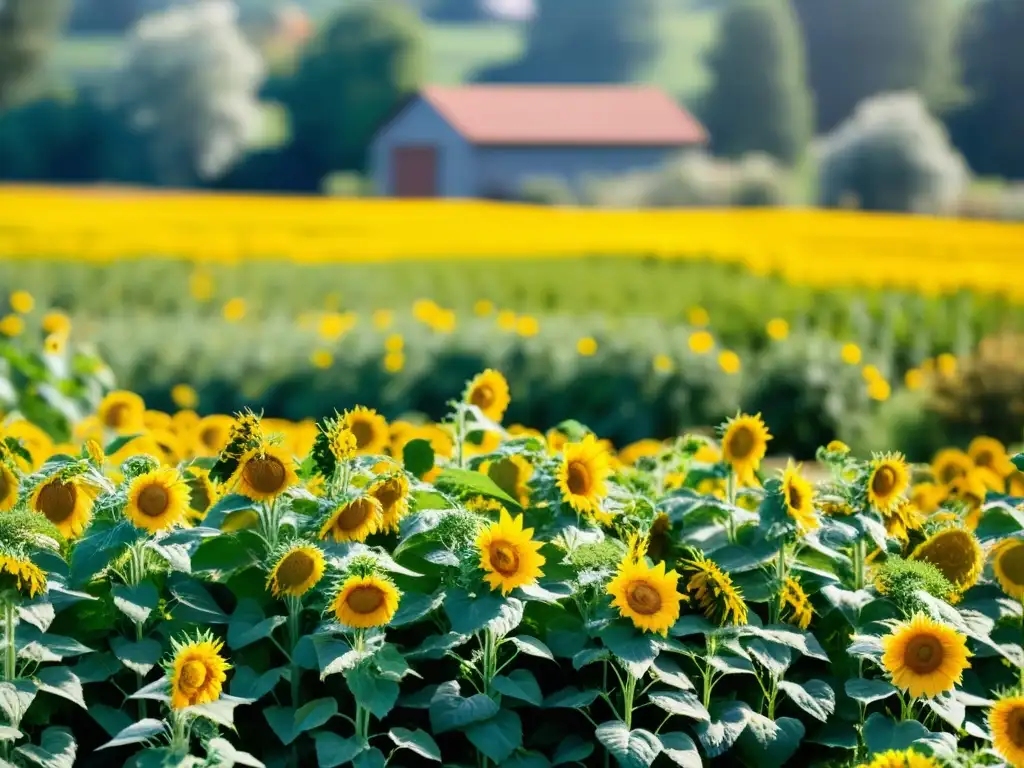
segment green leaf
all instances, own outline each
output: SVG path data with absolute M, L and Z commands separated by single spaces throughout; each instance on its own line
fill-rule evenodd
M 1024 512 L 1004 503 L 1000 503 L 987 507 L 982 513 L 975 532 L 979 539 L 985 541 L 1005 538 L 1024 530 Z
M 218 699 L 209 703 L 192 706 L 183 711 L 192 715 L 205 717 L 222 726 L 234 729 L 234 710 L 239 706 L 252 703 L 251 699 L 244 699 L 226 694 L 222 694 Z
M 506 676 L 502 675 L 496 676 L 492 682 L 494 689 L 503 695 L 525 701 L 536 706 L 541 706 L 543 697 L 540 687 L 532 673 L 524 669 L 515 669 Z
M 430 702 L 429 713 L 431 728 L 434 734 L 439 734 L 464 727 L 474 723 L 483 721 L 495 715 L 499 710 L 498 704 L 491 698 L 483 694 L 476 694 L 468 698 L 461 697 L 458 681 L 449 681 L 438 686 Z
M 825 682 L 818 680 L 811 680 L 800 684 L 788 681 L 780 681 L 779 688 L 795 703 L 802 709 L 813 717 L 825 723 L 835 709 L 835 695 L 831 687 Z
M 851 698 L 866 705 L 882 700 L 897 693 L 897 689 L 887 681 L 857 678 L 848 680 L 845 684 L 845 693 Z
M 285 746 L 289 745 L 300 735 L 295 729 L 295 711 L 293 707 L 277 706 L 269 706 L 263 710 L 264 717 L 277 737 Z
M 442 635 L 429 636 L 415 649 L 406 653 L 406 657 L 410 659 L 422 659 L 435 660 L 443 658 L 450 650 L 460 646 L 469 640 L 470 636 L 453 632 Z
M 399 693 L 399 687 L 396 682 L 382 678 L 372 673 L 367 665 L 363 664 L 345 673 L 345 679 L 351 692 L 358 703 L 379 718 L 383 718 L 393 709 Z
M 619 621 L 609 625 L 597 634 L 603 643 L 628 669 L 638 679 L 644 676 L 660 652 L 660 646 L 650 634 L 638 632 L 630 623 Z
M 689 718 L 694 720 L 710 722 L 710 715 L 703 705 L 701 701 L 695 694 L 686 691 L 655 692 L 648 695 L 649 701 L 669 713 Z
M 355 737 L 343 738 L 334 733 L 325 731 L 318 731 L 311 734 L 315 740 L 317 759 L 317 765 L 321 768 L 335 768 L 351 761 L 369 747 L 366 742 Z
M 441 762 L 441 756 L 439 747 L 431 736 L 423 730 L 410 730 L 403 728 L 392 728 L 388 735 L 396 745 L 396 748 L 402 748 L 409 749 L 425 759 Z
M 274 631 L 287 622 L 287 617 L 282 615 L 275 615 L 268 618 L 263 618 L 263 613 L 258 604 L 250 599 L 243 599 L 239 603 L 228 624 L 227 641 L 229 648 L 236 650 L 240 649 L 271 636 Z
M 286 668 L 282 667 L 273 668 L 262 674 L 258 673 L 248 666 L 241 665 L 235 668 L 230 683 L 230 693 L 235 696 L 249 699 L 258 700 L 269 694 L 280 681 L 284 675 Z
M 70 566 L 70 582 L 75 585 L 80 585 L 86 582 L 118 556 L 130 544 L 136 541 L 143 533 L 125 520 L 115 523 L 102 520 L 98 520 L 88 527 L 83 538 L 77 541 L 72 552 Z
M 1016 453 L 1011 459 L 1011 461 L 1017 470 L 1024 472 L 1024 453 Z
M 325 697 L 311 701 L 296 710 L 294 714 L 294 733 L 298 734 L 318 728 L 328 722 L 338 711 L 337 699 Z
M 895 721 L 879 713 L 875 713 L 869 716 L 863 727 L 863 737 L 870 754 L 894 750 L 903 750 L 909 748 L 914 741 L 929 736 L 931 732 L 916 720 Z
M 792 662 L 792 652 L 787 646 L 754 638 L 744 645 L 748 654 L 776 678 L 780 680 Z
M 611 653 L 606 647 L 589 647 L 582 650 L 574 656 L 572 661 L 573 667 L 577 671 L 590 664 L 605 660 L 611 657 Z
M 552 768 L 552 763 L 540 752 L 529 750 L 519 750 L 506 760 L 499 764 L 498 768 Z
M 11 726 L 0 726 L 0 742 L 6 742 L 15 741 L 23 737 L 25 735 L 19 730 Z M 7 765 L 11 765 L 9 762 Z
M 372 655 L 374 663 L 384 678 L 398 682 L 410 675 L 420 677 L 419 673 L 412 669 L 405 658 L 395 645 L 386 643 Z
M 73 736 L 68 728 L 58 727 L 50 727 L 43 731 L 39 746 L 29 745 L 22 746 L 15 749 L 19 754 L 44 768 L 73 768 L 77 753 L 77 745 Z
M 387 760 L 383 753 L 377 748 L 371 747 L 358 754 L 352 762 L 354 768 L 385 768 Z
M 478 495 L 498 499 L 506 504 L 516 508 L 520 507 L 519 503 L 505 492 L 488 476 L 482 473 L 470 470 L 451 468 L 446 468 L 437 478 L 434 484 L 438 489 L 446 492 L 470 495 Z
M 514 751 L 522 746 L 522 724 L 518 715 L 510 710 L 500 710 L 489 719 L 471 724 L 465 730 L 466 736 L 477 749 L 496 763 L 500 763 L 509 757 Z
M 221 737 L 216 737 L 210 740 L 207 750 L 209 756 L 216 756 L 217 766 L 232 766 L 239 765 L 251 768 L 265 768 L 265 764 L 247 752 L 237 750 L 230 742 Z
M 512 642 L 521 653 L 532 656 L 549 660 L 554 661 L 554 657 L 549 647 L 539 640 L 533 637 L 520 635 L 515 637 L 508 638 L 509 642 Z
M 748 705 L 740 701 L 713 702 L 710 714 L 712 719 L 708 722 L 699 721 L 695 727 L 700 742 L 709 758 L 718 757 L 730 749 L 746 728 L 751 711 Z
M 220 529 L 225 520 L 231 513 L 251 509 L 255 509 L 256 505 L 251 499 L 240 494 L 227 494 L 210 507 L 205 516 L 203 522 L 203 526 Z
M 122 709 L 118 709 L 102 704 L 90 703 L 88 710 L 90 715 L 97 721 L 110 737 L 114 737 L 134 722 L 134 718 Z
M 155 739 L 166 732 L 166 725 L 164 721 L 153 718 L 145 718 L 131 724 L 131 725 L 116 734 L 114 738 L 97 748 L 98 750 L 145 742 Z
M 451 623 L 452 631 L 459 634 L 471 635 L 483 628 L 490 622 L 500 617 L 507 600 L 491 592 L 481 593 L 474 596 L 462 589 L 451 589 L 448 593 L 445 603 L 445 611 Z
M 595 747 L 592 741 L 584 739 L 576 734 L 571 734 L 559 743 L 551 762 L 552 766 L 585 761 L 594 751 Z
M 403 594 L 399 607 L 389 626 L 396 627 L 410 625 L 426 618 L 442 605 L 445 599 L 445 592 L 440 592 L 435 594 L 409 593 Z
M 151 612 L 156 608 L 159 601 L 159 594 L 155 585 L 150 580 L 145 580 L 136 585 L 117 584 L 112 587 L 111 592 L 115 607 L 127 616 L 132 621 L 137 624 L 144 623 L 149 617 Z
M 707 660 L 708 664 L 723 675 L 738 674 L 756 674 L 753 665 L 748 659 L 730 654 L 710 656 Z
M 166 704 L 170 704 L 170 682 L 165 674 L 158 679 L 147 684 L 128 697 L 131 699 L 146 699 L 158 701 Z
M 855 724 L 833 720 L 823 726 L 806 740 L 810 743 L 838 749 L 855 750 L 859 747 L 858 735 L 854 725 Z
M 487 623 L 487 627 L 498 639 L 502 639 L 519 626 L 523 618 L 524 606 L 523 602 L 515 598 L 510 597 L 505 599 L 498 616 Z
M 409 441 L 403 448 L 403 464 L 406 471 L 418 477 L 422 476 L 435 466 L 435 453 L 429 441 L 419 438 Z
M 578 709 L 589 706 L 599 696 L 599 692 L 595 690 L 582 690 L 571 686 L 562 689 L 550 695 L 544 700 L 543 705 L 546 708 L 559 708 Z
M 662 745 L 657 736 L 643 729 L 629 730 L 624 723 L 617 721 L 609 721 L 598 726 L 595 733 L 597 739 L 608 751 L 622 768 L 649 768 L 662 750 Z
M 829 657 L 815 637 L 810 633 L 782 625 L 768 625 L 760 628 L 748 627 L 758 638 L 783 645 L 799 652 L 807 657 L 829 662 Z
M 696 746 L 690 737 L 682 732 L 673 732 L 658 735 L 662 745 L 662 753 L 676 764 L 682 768 L 702 768 L 702 762 Z
M 6 716 L 9 722 L 21 722 L 36 696 L 37 690 L 35 683 L 29 680 L 17 680 L 13 681 L 0 682 L 0 708 Z
M 24 658 L 41 663 L 46 662 L 58 662 L 65 658 L 90 653 L 91 649 L 72 638 L 52 633 L 43 633 L 33 625 L 25 623 L 17 625 L 15 631 L 15 640 L 18 658 Z
M 755 728 L 752 722 L 740 736 L 737 742 L 736 747 L 740 754 L 747 757 L 750 765 L 755 765 L 759 768 L 779 768 L 787 763 L 799 748 L 805 732 L 803 724 L 795 718 L 783 717 L 773 721 L 765 719 L 770 727 L 761 729 Z
M 47 631 L 55 618 L 55 607 L 41 595 L 32 601 L 23 603 L 17 606 L 17 614 L 20 619 L 33 625 L 43 632 Z
M 714 634 L 717 630 L 717 628 L 701 616 L 696 614 L 689 614 L 680 618 L 673 626 L 670 630 L 670 634 L 674 637 L 682 637 L 699 634 L 703 635 Z
M 206 590 L 196 579 L 175 572 L 168 580 L 169 589 L 180 604 L 173 609 L 175 619 L 202 624 L 226 624 L 229 620 L 228 616 L 223 612 Z
M 171 570 L 189 575 L 192 571 L 190 550 L 186 545 L 154 541 L 146 542 L 146 548 L 155 552 L 167 563 Z
M 65 666 L 51 666 L 40 669 L 36 676 L 38 680 L 38 687 L 40 691 L 45 691 L 69 700 L 86 710 L 87 708 L 84 698 L 82 683 L 72 670 Z
M 162 653 L 162 649 L 160 643 L 154 639 L 148 638 L 138 641 L 130 641 L 122 637 L 113 637 L 110 641 L 114 655 L 127 667 L 138 674 L 144 676 L 148 674 L 159 661 Z
M 104 453 L 107 457 L 115 453 L 132 441 L 142 436 L 139 434 L 132 434 L 130 435 L 122 435 L 115 438 L 106 445 L 104 449 Z
M 948 693 L 925 700 L 925 705 L 943 720 L 958 730 L 962 727 L 966 716 L 966 710 L 965 706 Z

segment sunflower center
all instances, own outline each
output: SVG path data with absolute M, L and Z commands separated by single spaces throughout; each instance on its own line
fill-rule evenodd
M 197 478 L 189 482 L 190 496 L 190 507 L 198 512 L 205 512 L 211 504 L 210 494 L 207 485 L 200 479 Z
M 488 384 L 481 384 L 474 388 L 470 396 L 470 401 L 472 405 L 482 409 L 486 409 L 494 403 L 495 399 L 495 395 L 493 389 Z
M 756 443 L 753 432 L 747 427 L 741 426 L 736 429 L 729 442 L 729 453 L 736 459 L 742 460 L 748 457 L 753 451 Z
M 793 509 L 799 510 L 803 508 L 803 498 L 801 490 L 797 485 L 791 483 L 787 489 L 787 498 L 789 507 Z
M 129 415 L 130 409 L 128 405 L 124 403 L 113 403 L 107 411 L 104 419 L 106 426 L 113 428 L 120 428 L 127 420 Z
M 974 461 L 978 467 L 991 468 L 994 463 L 994 456 L 990 451 L 984 450 L 978 453 L 975 458 Z
M 1017 748 L 1024 749 L 1024 707 L 1016 706 L 1009 713 L 1007 720 L 1006 735 L 1009 739 Z
M 52 481 L 42 488 L 38 497 L 38 508 L 50 522 L 57 524 L 65 521 L 73 514 L 77 495 L 77 488 L 72 484 L 59 481 Z
M 279 565 L 277 571 L 278 582 L 283 588 L 295 588 L 306 582 L 313 574 L 315 564 L 313 558 L 306 552 L 299 550 L 287 555 Z
M 567 485 L 571 494 L 585 496 L 590 492 L 591 486 L 591 475 L 586 465 L 582 462 L 574 461 L 569 463 L 567 470 Z
M 353 530 L 359 527 L 371 515 L 373 508 L 370 502 L 365 499 L 358 499 L 349 503 L 341 512 L 338 516 L 335 522 L 335 526 L 339 529 L 344 530 Z
M 998 560 L 999 566 L 1006 578 L 1015 585 L 1024 585 L 1024 544 L 1019 543 L 1006 551 Z M 0 499 L 4 495 L 0 493 Z
M 261 493 L 274 493 L 281 490 L 285 482 L 286 473 L 285 468 L 280 460 L 272 456 L 265 456 L 251 459 L 247 462 L 243 472 L 246 480 L 252 488 Z
M 138 498 L 138 506 L 141 512 L 146 516 L 155 518 L 160 516 L 166 512 L 169 506 L 170 498 L 166 489 L 159 485 L 149 485 L 142 489 Z
M 219 431 L 213 427 L 207 427 L 200 431 L 200 441 L 208 448 L 212 450 L 217 450 L 219 447 Z
M 662 608 L 662 599 L 657 589 L 645 581 L 636 581 L 629 584 L 626 590 L 626 600 L 631 609 L 640 615 L 654 615 Z
M 964 468 L 955 464 L 949 464 L 940 471 L 940 479 L 943 484 L 949 484 L 959 477 L 963 476 L 965 472 Z
M 374 586 L 360 586 L 353 589 L 346 598 L 346 604 L 353 612 L 364 615 L 372 613 L 380 608 L 384 602 L 384 594 L 380 589 Z
M 196 691 L 204 684 L 207 678 L 207 670 L 205 665 L 199 661 L 189 661 L 182 665 L 179 686 L 187 691 Z
M 506 577 L 514 575 L 518 572 L 520 564 L 520 558 L 517 549 L 512 545 L 507 542 L 499 541 L 491 544 L 489 551 L 491 564 L 495 571 Z
M 879 496 L 888 496 L 895 489 L 897 481 L 897 476 L 895 470 L 887 466 L 882 466 L 877 469 L 872 479 L 871 484 L 872 491 Z
M 917 674 L 922 675 L 932 673 L 941 666 L 944 656 L 942 644 L 938 639 L 930 635 L 920 635 L 911 639 L 907 645 L 904 659 L 907 666 Z
M 7 477 L 7 473 L 0 469 L 0 501 L 6 500 L 11 491 L 11 485 Z
M 975 565 L 976 554 L 969 535 L 959 531 L 948 531 L 941 534 L 937 534 L 934 540 L 923 545 L 919 559 L 924 559 L 936 566 L 950 581 L 957 585 L 962 584 L 966 581 Z
M 397 481 L 390 480 L 379 486 L 372 494 L 377 499 L 385 510 L 389 509 L 401 499 L 401 491 Z
M 357 446 L 358 450 L 363 448 L 372 442 L 374 434 L 372 426 L 364 421 L 356 421 L 350 425 L 350 429 L 356 439 Z

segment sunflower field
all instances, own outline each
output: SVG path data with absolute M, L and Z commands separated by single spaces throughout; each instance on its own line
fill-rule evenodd
M 0 603 L 3 607 L 0 766 L 356 766 L 470 766 L 492 768 L 808 765 L 885 768 L 1024 765 L 1024 456 L 983 435 L 920 466 L 893 452 L 859 456 L 838 440 L 819 446 L 814 464 L 769 468 L 774 435 L 759 415 L 735 413 L 712 434 L 637 441 L 618 450 L 582 422 L 568 418 L 546 432 L 507 423 L 514 385 L 492 368 L 452 387 L 441 418 L 390 421 L 369 407 L 353 406 L 316 422 L 264 418 L 251 411 L 201 417 L 189 407 L 158 412 L 134 392 L 114 389 L 110 371 L 96 355 L 67 348 L 66 330 L 54 317 L 43 350 L 6 346 L 0 462 Z

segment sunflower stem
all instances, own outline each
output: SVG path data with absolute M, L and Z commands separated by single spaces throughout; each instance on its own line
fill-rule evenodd
M 784 590 L 787 570 L 785 545 L 783 543 L 778 552 L 776 562 L 776 575 L 777 587 L 776 600 L 770 605 L 770 623 L 775 624 L 780 623 L 783 608 Z
M 465 430 L 465 412 L 460 406 L 457 410 L 456 421 L 457 466 L 460 470 L 464 468 L 464 452 Z
M 12 600 L 7 599 L 4 603 L 5 654 L 4 671 L 4 681 L 13 681 L 16 677 L 16 656 L 15 633 L 15 606 Z M 17 727 L 17 723 L 11 724 Z
M 295 660 L 297 648 L 300 637 L 301 599 L 290 595 L 285 597 L 288 610 L 288 622 L 289 642 L 291 650 L 290 690 L 292 707 L 297 709 L 299 705 L 300 687 L 300 668 Z
M 726 481 L 727 499 L 730 508 L 727 529 L 727 535 L 730 543 L 735 543 L 736 537 L 736 522 L 733 508 L 736 503 L 736 478 L 734 470 L 730 467 Z
M 623 710 L 624 722 L 627 729 L 631 729 L 633 710 L 634 712 L 634 701 L 636 689 L 637 679 L 628 669 L 625 683 L 623 687 L 624 703 Z
M 865 554 L 865 550 L 866 546 L 864 540 L 861 538 L 854 543 L 854 584 L 855 590 L 863 589 L 865 585 Z

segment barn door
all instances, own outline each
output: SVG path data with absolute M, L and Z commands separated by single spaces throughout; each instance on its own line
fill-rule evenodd
M 395 197 L 437 197 L 437 149 L 432 146 L 402 146 L 394 149 L 392 159 L 393 180 L 392 189 Z

